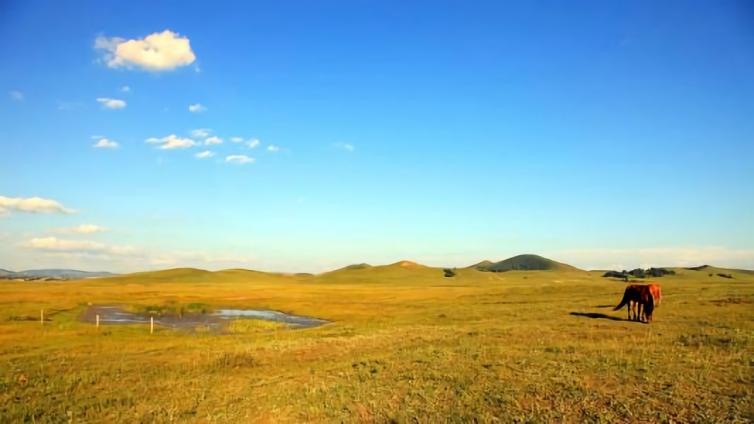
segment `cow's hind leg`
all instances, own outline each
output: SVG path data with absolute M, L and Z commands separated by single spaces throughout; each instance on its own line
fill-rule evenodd
M 627 318 L 629 321 L 632 320 L 632 314 L 633 306 L 633 302 L 629 300 L 627 306 L 627 314 L 628 318 Z

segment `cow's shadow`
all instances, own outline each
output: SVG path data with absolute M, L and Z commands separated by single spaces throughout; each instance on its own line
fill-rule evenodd
M 604 319 L 616 321 L 627 321 L 615 316 L 607 315 L 602 313 L 580 312 L 570 312 L 570 315 L 595 319 Z

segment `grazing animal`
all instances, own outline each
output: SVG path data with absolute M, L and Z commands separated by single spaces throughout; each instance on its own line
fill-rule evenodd
M 655 305 L 654 301 L 654 297 L 648 285 L 631 285 L 625 288 L 623 297 L 619 305 L 614 308 L 615 311 L 619 310 L 625 306 L 628 306 L 628 319 L 631 320 L 633 314 L 633 320 L 651 322 Z
M 661 289 L 660 285 L 656 284 L 649 284 L 648 286 L 654 300 L 654 306 L 655 308 L 659 306 L 661 302 Z

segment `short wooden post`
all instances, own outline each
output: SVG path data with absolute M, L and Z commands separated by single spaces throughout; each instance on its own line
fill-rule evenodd
M 98 313 L 96 316 L 96 328 L 98 329 L 100 325 L 100 316 Z
M 150 318 L 150 334 L 153 334 L 154 328 L 154 318 L 152 315 Z
M 44 309 L 41 309 L 40 312 L 40 324 L 43 325 L 44 325 Z

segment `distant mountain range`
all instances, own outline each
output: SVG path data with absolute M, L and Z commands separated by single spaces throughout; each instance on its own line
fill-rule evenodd
M 50 279 L 70 280 L 110 276 L 117 275 L 109 272 L 94 272 L 66 269 L 48 269 L 28 270 L 16 272 L 3 269 L 0 269 L 0 278 L 5 279 L 22 279 L 27 280 Z
M 94 272 L 66 269 L 43 269 L 15 272 L 0 268 L 0 279 L 47 280 L 75 280 L 91 278 L 117 276 L 125 278 L 143 278 L 149 280 L 158 280 L 203 281 L 209 277 L 247 278 L 252 275 L 261 278 L 295 277 L 316 279 L 324 277 L 346 281 L 378 277 L 386 281 L 405 278 L 407 274 L 415 278 L 434 278 L 434 274 L 445 269 L 422 265 L 411 261 L 404 260 L 391 264 L 374 266 L 366 263 L 354 264 L 320 274 L 267 272 L 242 269 L 228 269 L 214 272 L 200 269 L 188 268 L 181 268 L 132 273 L 127 275 L 121 275 L 108 272 Z M 495 262 L 487 260 L 462 268 L 452 268 L 453 272 L 463 270 L 483 272 L 534 271 L 587 272 L 574 266 L 533 254 L 523 254 Z M 665 273 L 671 273 L 683 270 L 706 272 L 710 274 L 728 277 L 732 272 L 754 275 L 754 271 L 720 268 L 707 265 L 697 267 L 683 268 L 666 267 Z

